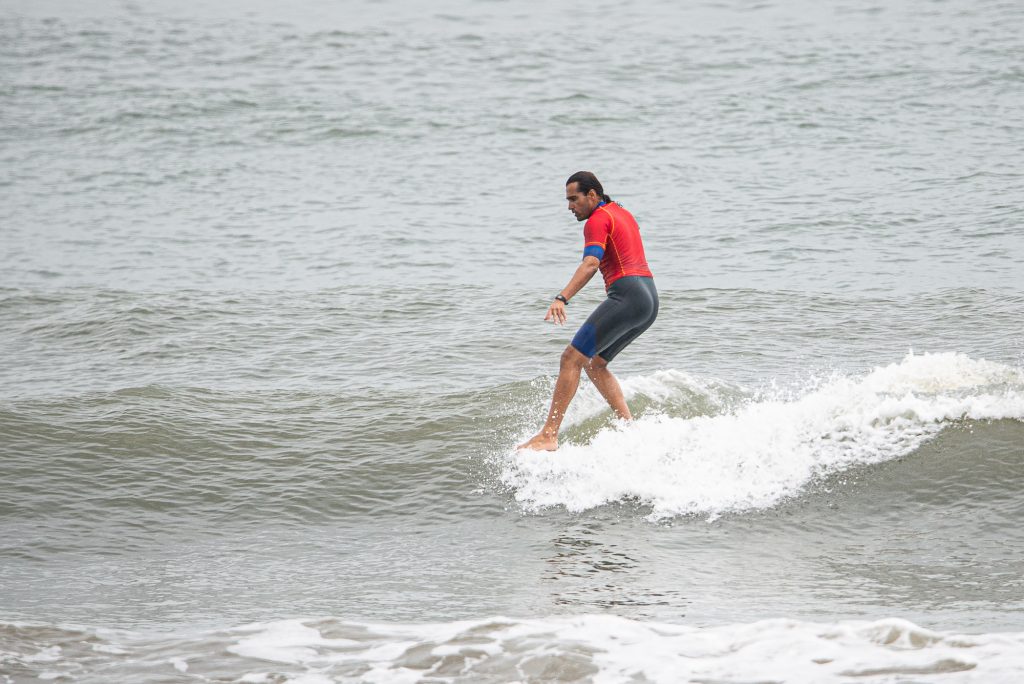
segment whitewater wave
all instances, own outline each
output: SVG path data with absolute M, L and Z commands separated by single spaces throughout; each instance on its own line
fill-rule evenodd
M 404 684 L 423 681 L 456 683 L 527 682 L 583 682 L 780 681 L 802 684 L 856 681 L 879 684 L 913 676 L 914 682 L 1013 682 L 1024 674 L 1024 632 L 966 635 L 928 630 L 903 619 L 817 623 L 785 619 L 712 627 L 697 627 L 603 615 L 525 619 L 499 617 L 439 623 L 361 623 L 328 618 L 276 620 L 213 632 L 153 636 L 90 629 L 0 624 L 0 665 L 15 676 L 48 679 L 70 678 L 87 683 L 113 681 L 227 681 L 252 684 L 330 684 L 344 682 Z
M 634 501 L 651 507 L 651 520 L 691 514 L 715 516 L 728 512 L 770 508 L 804 490 L 810 483 L 857 466 L 881 463 L 910 454 L 945 427 L 960 420 L 1024 419 L 1024 370 L 955 353 L 909 354 L 901 362 L 877 368 L 861 378 L 837 374 L 812 382 L 800 392 L 753 396 L 732 407 L 722 397 L 737 396 L 737 390 L 722 393 L 725 383 L 691 380 L 677 374 L 663 374 L 625 381 L 626 396 L 643 394 L 664 400 L 680 391 L 703 393 L 711 410 L 706 415 L 682 417 L 655 412 L 631 423 L 606 426 L 585 444 L 563 444 L 556 454 L 515 452 L 502 459 L 500 479 L 527 511 L 558 505 L 575 512 L 618 501 Z M 568 417 L 570 425 L 593 413 L 596 400 L 591 396 L 581 409 Z

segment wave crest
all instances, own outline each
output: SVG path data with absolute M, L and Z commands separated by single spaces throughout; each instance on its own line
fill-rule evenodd
M 650 520 L 690 514 L 717 516 L 726 512 L 769 508 L 801 492 L 810 482 L 857 466 L 884 462 L 907 455 L 952 422 L 963 420 L 1024 419 L 1024 370 L 955 353 L 909 354 L 899 363 L 877 368 L 862 378 L 835 375 L 789 397 L 771 396 L 747 399 L 734 408 L 715 399 L 707 404 L 725 407 L 707 415 L 677 417 L 660 413 L 604 428 L 585 444 L 564 444 L 555 455 L 517 451 L 503 460 L 500 479 L 528 511 L 557 505 L 576 512 L 617 501 L 634 500 L 651 507 Z M 664 374 L 626 382 L 627 388 L 665 384 Z M 663 393 L 662 401 L 669 401 L 670 388 Z M 698 383 L 688 382 L 682 385 L 692 390 Z M 706 386 L 725 386 L 710 382 Z

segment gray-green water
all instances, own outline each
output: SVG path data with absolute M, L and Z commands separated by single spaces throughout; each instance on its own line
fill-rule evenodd
M 1024 675 L 1024 331 L 1024 73 L 1019 2 L 639 3 L 404 2 L 152 4 L 13 0 L 0 8 L 0 681 L 166 682 L 557 681 L 1015 682 Z M 617 426 L 591 386 L 582 385 L 557 456 L 514 454 L 544 416 L 559 352 L 603 293 L 597 281 L 572 302 L 568 329 L 543 324 L 544 309 L 580 260 L 581 228 L 563 206 L 564 177 L 587 168 L 638 218 L 663 303 L 657 324 L 613 364 L 640 420 Z

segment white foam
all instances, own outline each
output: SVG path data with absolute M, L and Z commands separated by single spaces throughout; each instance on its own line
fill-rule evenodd
M 241 684 L 267 684 L 270 680 L 270 675 L 267 673 L 247 673 L 241 677 L 238 681 Z
M 658 414 L 604 429 L 585 445 L 563 444 L 556 454 L 524 452 L 511 453 L 503 463 L 501 479 L 528 511 L 558 505 L 576 512 L 620 500 L 635 500 L 651 506 L 651 519 L 687 514 L 719 515 L 723 512 L 767 508 L 799 492 L 813 480 L 860 465 L 884 462 L 910 453 L 953 420 L 1024 419 L 1024 371 L 955 353 L 910 355 L 900 363 L 878 368 L 861 378 L 834 376 L 791 398 L 766 398 L 748 401 L 735 410 L 687 419 Z M 628 387 L 667 385 L 663 375 L 625 382 Z M 687 379 L 684 386 L 695 389 L 703 383 Z
M 363 644 L 341 650 L 324 649 L 321 637 L 307 632 L 309 648 L 320 651 L 316 657 L 295 663 L 307 671 L 291 675 L 288 681 L 300 684 L 356 681 L 381 684 L 403 684 L 426 680 L 441 682 L 505 681 L 547 681 L 554 671 L 560 680 L 608 683 L 627 681 L 671 682 L 690 681 L 784 681 L 791 684 L 857 681 L 878 684 L 912 676 L 914 681 L 953 684 L 972 682 L 1015 682 L 1024 677 L 1024 633 L 963 635 L 926 630 L 898 617 L 874 621 L 846 621 L 823 624 L 784 619 L 763 620 L 755 623 L 703 628 L 656 622 L 644 622 L 608 615 L 577 616 L 533 619 L 498 618 L 434 624 L 357 625 L 372 633 Z M 283 631 L 267 624 L 264 638 L 271 640 Z M 386 655 L 379 647 L 382 642 L 403 645 Z M 289 637 L 283 647 L 294 647 L 294 639 Z
M 117 655 L 126 655 L 127 651 L 117 646 L 109 644 L 92 644 L 92 650 L 96 652 Z
M 720 409 L 724 407 L 729 399 L 735 398 L 739 393 L 739 389 L 714 379 L 701 379 L 679 370 L 662 370 L 646 376 L 639 376 L 620 379 L 621 388 L 626 399 L 630 401 L 642 396 L 656 403 L 663 404 L 680 397 L 700 397 L 702 404 Z M 598 391 L 588 383 L 583 383 L 572 403 L 564 421 L 566 427 L 574 425 L 609 411 L 608 405 Z
M 309 673 L 289 678 L 287 681 L 291 684 L 333 684 L 336 680 L 322 673 Z
M 51 663 L 59 661 L 62 656 L 62 648 L 59 646 L 52 646 L 40 650 L 33 654 L 20 656 L 22 661 L 28 663 Z
M 305 625 L 300 620 L 285 620 L 272 623 L 266 626 L 260 626 L 255 634 L 242 640 L 237 644 L 228 648 L 230 652 L 246 657 L 273 662 L 288 663 L 304 662 L 315 658 L 321 648 L 342 648 L 355 643 L 347 640 L 330 640 L 322 638 L 319 631 Z

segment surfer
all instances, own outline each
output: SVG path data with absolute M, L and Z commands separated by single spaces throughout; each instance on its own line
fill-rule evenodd
M 603 275 L 607 298 L 590 314 L 561 355 L 560 367 L 547 419 L 541 431 L 517 448 L 535 450 L 557 450 L 559 429 L 567 409 L 577 390 L 583 370 L 619 418 L 630 421 L 632 417 L 618 382 L 607 367 L 619 352 L 651 326 L 658 313 L 658 295 L 646 259 L 637 223 L 629 212 L 605 194 L 601 184 L 593 173 L 582 171 L 574 174 L 566 181 L 566 198 L 569 209 L 581 223 L 585 220 L 583 260 L 565 287 L 557 294 L 547 310 L 544 320 L 561 325 L 567 321 L 566 308 L 573 296 L 584 287 L 599 269 Z

